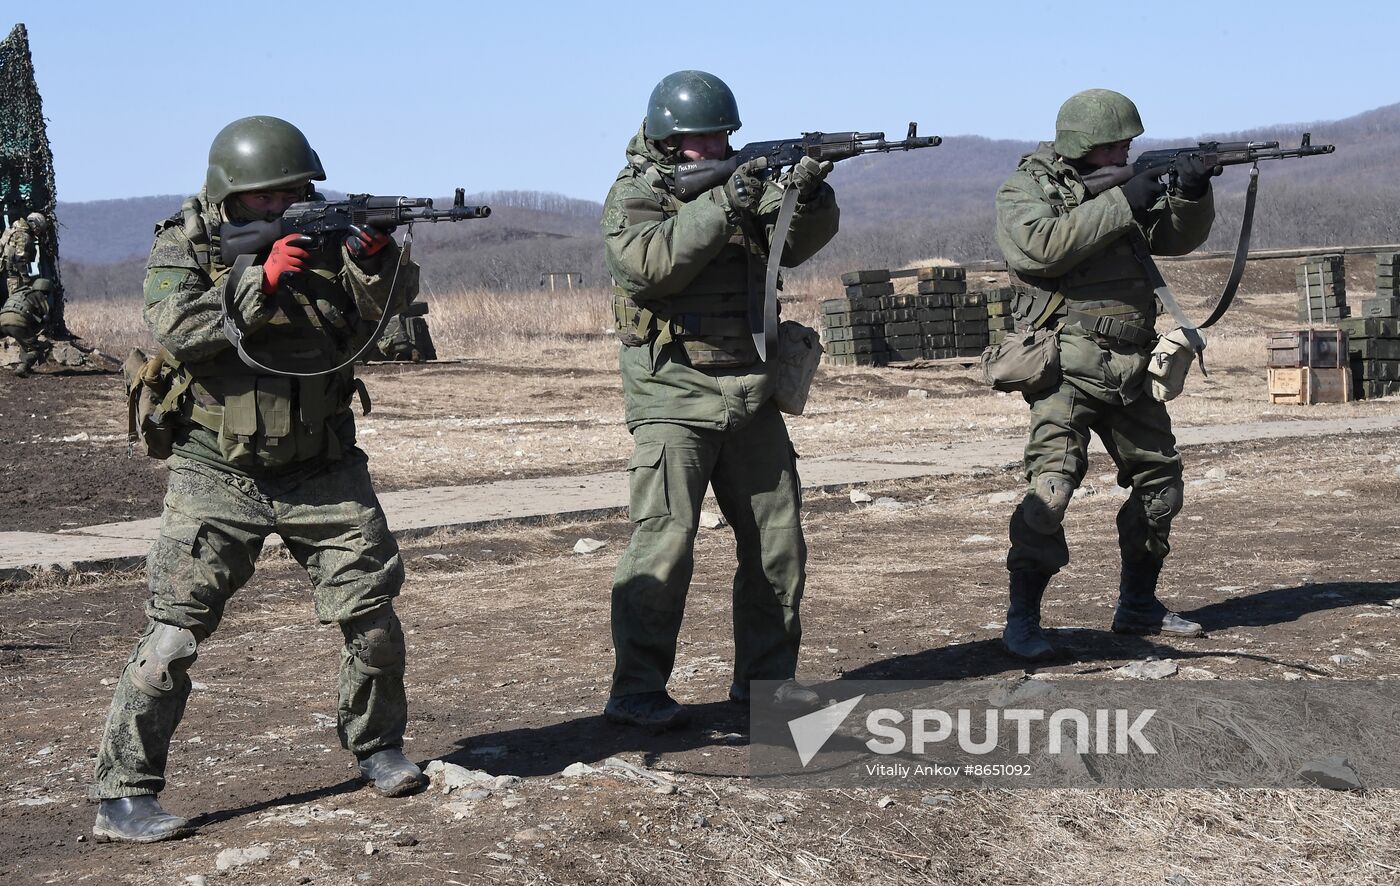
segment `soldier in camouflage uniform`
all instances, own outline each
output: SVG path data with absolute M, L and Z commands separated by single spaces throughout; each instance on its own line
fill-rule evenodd
M 1132 489 L 1117 518 L 1122 570 L 1113 630 L 1124 633 L 1198 636 L 1202 627 L 1169 611 L 1155 596 L 1158 578 L 1169 549 L 1169 525 L 1182 506 L 1182 468 L 1166 406 L 1151 397 L 1145 375 L 1155 335 L 1156 301 L 1141 254 L 1185 255 L 1207 239 L 1214 215 L 1209 170 L 1197 159 L 1180 164 L 1171 189 L 1147 173 L 1091 198 L 1080 177 L 1100 167 L 1125 164 L 1131 140 L 1144 132 L 1136 107 L 1125 96 L 1108 90 L 1091 90 L 1074 95 L 1060 108 L 1055 141 L 1026 156 L 997 194 L 997 241 L 1019 286 L 1016 313 L 1020 324 L 1057 329 L 1062 377 L 1058 385 L 1027 397 L 1031 414 L 1024 466 L 1030 487 L 1010 523 L 1010 600 L 1003 640 L 1012 654 L 1035 661 L 1055 654 L 1040 626 L 1040 604 L 1050 578 L 1070 560 L 1061 519 L 1085 472 L 1090 431 L 1098 434 L 1118 468 L 1118 482 Z
M 27 285 L 13 289 L 0 306 L 0 336 L 10 336 L 21 346 L 21 358 L 14 371 L 17 376 L 22 378 L 30 375 L 33 366 L 45 359 L 50 344 L 39 339 L 50 308 L 51 281 L 45 278 L 33 278 Z
M 794 450 L 773 397 L 775 378 L 771 365 L 758 362 L 746 313 L 750 298 L 761 297 L 764 267 L 783 187 L 799 188 L 800 203 L 785 245 L 783 264 L 795 267 L 835 236 L 839 214 L 832 189 L 823 181 L 831 165 L 805 159 L 782 184 L 765 181 L 755 163 L 744 164 L 723 184 L 683 203 L 667 185 L 678 162 L 728 157 L 728 135 L 741 125 L 730 88 L 712 74 L 684 70 L 663 78 L 651 95 L 647 118 L 627 147 L 628 162 L 607 196 L 602 220 L 607 264 L 614 280 L 626 422 L 636 444 L 628 469 L 634 534 L 617 568 L 612 595 L 612 626 L 616 663 L 606 715 L 612 721 L 661 729 L 683 724 L 686 712 L 666 693 L 691 575 L 701 501 L 709 484 L 736 536 L 738 561 L 733 588 L 735 661 L 730 699 L 744 703 L 752 680 L 786 680 L 778 700 L 795 705 L 815 703 L 815 694 L 793 682 L 800 641 L 799 605 L 804 586 L 806 549 L 800 522 L 800 487 Z
M 33 212 L 25 217 L 16 219 L 0 238 L 4 242 L 0 249 L 0 261 L 6 280 L 7 294 L 13 294 L 29 287 L 33 279 L 30 268 L 37 257 L 38 238 L 48 228 L 48 218 L 41 213 Z
M 156 797 L 163 787 L 169 745 L 192 688 L 188 669 L 221 620 L 230 597 L 249 580 L 266 537 L 275 531 L 312 580 L 316 615 L 322 623 L 339 625 L 346 640 L 340 656 L 338 730 L 342 744 L 359 759 L 360 771 L 383 795 L 397 796 L 422 787 L 424 776 L 401 752 L 406 719 L 404 635 L 392 604 L 403 582 L 403 564 L 370 481 L 365 455 L 356 445 L 351 400 L 368 400 L 352 369 L 323 373 L 347 359 L 373 334 L 375 322 L 404 299 L 401 281 L 417 278 L 389 234 L 371 229 L 317 243 L 290 234 L 262 250 L 239 276 L 221 261 L 220 226 L 277 219 L 292 203 L 314 197 L 310 182 L 326 178 L 318 158 L 299 129 L 275 117 L 248 117 L 229 124 L 213 140 L 205 189 L 158 227 L 145 282 L 145 317 L 173 373 L 169 397 L 179 416 L 160 533 L 149 557 L 148 624 L 120 677 L 97 759 L 94 795 L 101 801 L 94 830 L 97 839 L 149 842 L 187 835 L 190 822 L 163 811 Z M 251 368 L 241 360 L 221 327 L 221 295 L 229 286 L 250 356 L 274 370 L 320 374 L 296 378 Z M 283 651 L 295 655 L 299 640 Z

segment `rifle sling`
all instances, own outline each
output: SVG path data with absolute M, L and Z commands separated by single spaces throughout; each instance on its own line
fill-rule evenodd
M 1195 351 L 1203 375 L 1207 374 L 1205 369 L 1203 357 L 1205 342 L 1197 327 L 1187 317 L 1162 276 L 1158 267 L 1151 255 L 1149 245 L 1140 230 L 1134 225 L 1129 236 L 1136 257 L 1145 269 L 1150 283 L 1158 300 L 1163 304 L 1181 329 Z
M 239 314 L 233 303 L 234 292 L 238 283 L 256 258 L 252 253 L 238 256 L 223 282 L 221 303 L 222 313 L 222 326 L 225 337 L 233 344 L 241 361 L 251 368 L 277 376 L 301 378 L 311 378 L 334 374 L 357 362 L 381 337 L 391 316 L 388 307 L 392 302 L 398 276 L 412 239 L 412 230 L 410 224 L 391 280 L 389 294 L 375 330 L 354 355 L 332 368 L 315 372 L 297 372 L 281 370 L 266 366 L 247 353 L 243 344 L 245 332 L 241 324 Z
M 766 363 L 770 346 L 776 349 L 778 321 L 777 300 L 777 285 L 780 272 L 780 265 L 795 212 L 799 196 L 797 188 L 790 186 L 785 189 L 779 213 L 768 248 L 768 257 L 761 314 L 755 310 L 755 304 L 750 307 L 751 330 L 759 359 Z
M 1246 194 L 1246 199 L 1237 246 L 1229 278 L 1217 301 L 1216 307 L 1199 328 L 1208 328 L 1218 321 L 1230 307 L 1242 278 L 1245 268 L 1249 246 L 1252 234 L 1252 225 L 1257 195 L 1259 170 L 1256 162 L 1250 171 L 1250 179 Z

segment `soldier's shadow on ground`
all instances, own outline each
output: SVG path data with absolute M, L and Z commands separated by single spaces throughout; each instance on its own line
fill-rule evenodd
M 1400 597 L 1400 582 L 1325 582 L 1272 589 L 1220 601 L 1183 614 L 1202 624 L 1207 632 L 1236 627 L 1259 627 L 1293 622 L 1306 615 L 1323 611 L 1361 605 L 1382 605 Z
M 195 827 L 200 828 L 248 815 L 260 813 L 277 807 L 322 801 L 330 797 L 353 792 L 365 788 L 366 783 L 363 779 L 351 778 L 336 784 L 301 791 L 246 804 L 242 806 L 209 812 L 190 818 Z
M 648 766 L 668 755 L 704 748 L 747 747 L 749 707 L 726 702 L 686 704 L 691 720 L 687 726 L 661 733 L 607 722 L 600 713 L 538 727 L 524 727 L 464 737 L 456 741 L 457 749 L 441 759 L 473 769 L 485 769 L 494 774 L 509 774 L 523 777 L 556 774 L 575 761 L 594 765 L 620 753 L 639 752 Z M 691 767 L 689 771 L 716 776 L 745 775 L 748 761 L 738 764 L 731 758 L 716 763 L 713 770 Z M 600 711 L 606 699 L 598 698 Z

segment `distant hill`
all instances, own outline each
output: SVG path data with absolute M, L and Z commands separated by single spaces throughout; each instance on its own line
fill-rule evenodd
M 832 176 L 842 207 L 842 230 L 834 242 L 804 268 L 804 273 L 827 275 L 852 268 L 896 266 L 938 255 L 965 261 L 1000 257 L 992 237 L 993 199 L 997 188 L 1035 143 L 946 135 L 943 146 L 909 153 L 857 158 L 840 164 Z M 1394 172 L 1400 157 L 1400 103 L 1336 121 L 1274 126 L 1246 132 L 1203 135 L 1224 140 L 1260 139 L 1295 145 L 1302 132 L 1312 131 L 1314 143 L 1334 142 L 1339 148 L 1333 156 L 1266 163 L 1263 168 L 1254 243 L 1258 248 L 1400 242 L 1400 181 Z M 419 225 L 414 232 L 416 256 L 424 266 L 425 287 L 535 288 L 543 271 L 579 271 L 590 284 L 606 279 L 597 225 L 600 203 L 529 191 L 506 191 L 470 197 L 493 206 L 491 219 L 448 225 Z M 58 204 L 65 282 L 74 296 L 138 291 L 153 224 L 179 209 L 183 195 Z M 1216 180 L 1218 220 L 1207 249 L 1230 249 L 1237 234 L 1247 171 L 1236 166 Z M 1194 143 L 1198 137 L 1139 141 L 1135 149 Z

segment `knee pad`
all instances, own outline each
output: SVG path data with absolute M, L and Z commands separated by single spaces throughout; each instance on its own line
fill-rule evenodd
M 1183 498 L 1184 484 L 1179 480 L 1170 485 L 1143 491 L 1139 493 L 1147 519 L 1151 524 L 1168 523 L 1183 508 Z
M 128 668 L 132 681 L 143 693 L 157 698 L 171 693 L 175 688 L 177 677 L 187 671 L 197 657 L 197 639 L 191 630 L 163 623 L 155 623 L 154 627 L 142 640 Z
M 342 629 L 346 639 L 346 650 L 358 669 L 369 675 L 377 675 L 389 671 L 402 670 L 406 658 L 404 637 L 400 621 L 392 608 L 385 608 L 342 625 Z
M 1042 473 L 1035 478 L 1031 489 L 1022 502 L 1022 512 L 1027 525 L 1034 531 L 1041 534 L 1053 534 L 1061 528 L 1064 514 L 1073 495 L 1075 484 L 1068 476 L 1056 473 Z

